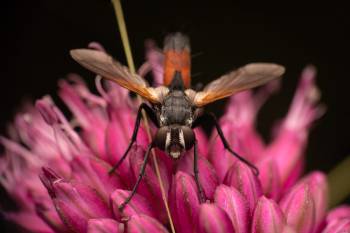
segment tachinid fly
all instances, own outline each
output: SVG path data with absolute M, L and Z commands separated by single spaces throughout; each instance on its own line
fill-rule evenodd
M 158 129 L 146 152 L 140 175 L 130 195 L 120 207 L 121 211 L 131 199 L 135 192 L 144 174 L 145 168 L 152 148 L 156 147 L 164 151 L 174 159 L 178 159 L 184 151 L 194 148 L 194 169 L 195 179 L 200 196 L 200 201 L 205 202 L 205 196 L 198 179 L 197 161 L 198 157 L 196 136 L 192 130 L 207 119 L 213 121 L 224 146 L 231 154 L 252 168 L 257 176 L 258 170 L 255 166 L 233 151 L 224 136 L 214 114 L 200 111 L 202 107 L 217 100 L 230 96 L 238 92 L 259 86 L 273 79 L 280 77 L 284 72 L 284 67 L 273 63 L 251 63 L 220 77 L 206 85 L 204 89 L 198 92 L 191 89 L 190 66 L 190 51 L 189 38 L 180 33 L 175 33 L 166 37 L 164 45 L 164 85 L 154 88 L 149 86 L 145 79 L 136 74 L 131 73 L 128 68 L 122 65 L 104 52 L 86 49 L 75 49 L 70 52 L 72 57 L 83 66 L 107 79 L 115 82 L 121 86 L 136 93 L 149 101 L 150 106 L 143 102 L 139 108 L 132 137 L 129 145 L 123 156 L 114 166 L 111 172 L 115 170 L 126 157 L 136 139 L 142 115 L 143 109 Z

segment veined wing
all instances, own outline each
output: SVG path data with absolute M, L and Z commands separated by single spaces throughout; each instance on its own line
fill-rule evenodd
M 86 68 L 95 73 L 100 75 L 105 78 L 114 82 L 125 88 L 138 94 L 153 103 L 162 103 L 162 97 L 168 92 L 167 88 L 163 86 L 156 88 L 149 87 L 148 83 L 140 76 L 136 74 L 132 74 L 129 69 L 113 59 L 112 57 L 104 52 L 95 50 L 87 49 L 77 49 L 69 51 L 75 61 L 76 61 Z
M 240 68 L 225 75 L 224 75 L 208 84 L 204 89 L 205 90 L 195 93 L 191 90 L 187 90 L 186 93 L 190 94 L 194 103 L 197 107 L 201 107 L 215 101 L 232 95 L 238 92 L 259 86 L 266 83 L 271 80 L 280 77 L 284 73 L 285 69 L 283 66 L 271 63 L 251 63 Z

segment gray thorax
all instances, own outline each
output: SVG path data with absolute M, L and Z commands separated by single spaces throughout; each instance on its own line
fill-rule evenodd
M 191 126 L 192 125 L 193 117 L 193 110 L 191 102 L 183 91 L 174 90 L 169 93 L 165 98 L 161 108 L 160 118 L 160 122 L 161 126 L 172 125 L 176 124 L 181 125 Z

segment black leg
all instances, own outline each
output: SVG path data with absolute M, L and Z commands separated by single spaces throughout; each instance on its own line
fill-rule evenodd
M 142 166 L 137 180 L 131 192 L 127 198 L 125 200 L 118 208 L 121 212 L 130 201 L 136 192 L 140 182 L 141 181 L 143 176 L 144 176 L 145 170 L 147 163 L 151 150 L 153 147 L 153 143 L 151 143 L 148 147 L 146 152 Z
M 217 120 L 215 115 L 212 113 L 204 113 L 204 114 L 196 119 L 193 124 L 192 127 L 193 128 L 197 127 L 198 125 L 202 123 L 207 119 L 209 118 L 210 119 L 214 122 L 216 128 L 219 136 L 226 150 L 228 150 L 232 155 L 236 157 L 250 167 L 253 171 L 256 176 L 260 175 L 259 174 L 259 171 L 257 167 L 256 167 L 250 162 L 231 149 L 231 148 L 225 137 L 219 124 Z
M 131 140 L 127 148 L 127 149 L 119 161 L 113 166 L 109 172 L 109 174 L 112 174 L 119 166 L 125 159 L 129 152 L 133 144 L 136 140 L 138 131 L 139 129 L 142 116 L 142 110 L 145 110 L 147 114 L 150 118 L 155 124 L 158 128 L 158 124 L 156 116 L 152 108 L 150 108 L 147 104 L 143 103 L 139 107 L 135 123 L 134 129 Z
M 195 180 L 199 194 L 200 202 L 203 203 L 206 201 L 206 197 L 199 180 L 198 162 L 198 148 L 197 141 L 195 138 L 194 145 L 194 170 Z

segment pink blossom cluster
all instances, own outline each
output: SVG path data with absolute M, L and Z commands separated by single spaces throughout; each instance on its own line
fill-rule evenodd
M 139 133 L 137 140 L 128 157 L 112 176 L 107 173 L 121 157 L 129 142 L 132 132 L 137 109 L 137 101 L 129 97 L 129 92 L 115 84 L 96 78 L 97 95 L 91 92 L 81 78 L 71 74 L 67 80 L 60 81 L 58 94 L 73 114 L 69 120 L 47 95 L 17 115 L 9 131 L 9 137 L 0 136 L 0 141 L 5 150 L 0 163 L 0 183 L 20 208 L 17 212 L 2 211 L 6 218 L 30 231 L 43 233 L 60 232 L 116 233 L 123 232 L 169 232 L 170 228 L 153 162 L 147 164 L 145 176 L 132 200 L 121 213 L 118 208 L 128 195 L 135 182 L 140 170 L 144 154 L 149 141 L 143 127 Z M 329 211 L 327 207 L 328 186 L 325 174 L 317 170 L 303 176 L 304 155 L 310 127 L 314 121 L 322 115 L 323 109 L 319 103 L 319 93 L 315 84 L 315 68 L 307 67 L 303 72 L 293 100 L 286 116 L 274 129 L 274 138 L 269 143 L 265 143 L 255 128 L 256 117 L 260 108 L 268 97 L 278 89 L 278 83 L 273 82 L 255 91 L 245 91 L 230 98 L 225 115 L 220 120 L 220 124 L 232 148 L 259 168 L 260 176 L 255 176 L 251 169 L 226 152 L 215 131 L 208 139 L 201 129 L 195 130 L 199 143 L 199 177 L 207 199 L 206 203 L 200 203 L 193 172 L 193 151 L 186 152 L 179 161 L 174 161 L 163 152 L 156 150 L 160 171 L 176 232 L 181 233 L 193 232 L 284 233 L 290 232 L 303 233 L 322 233 L 350 232 L 350 207 L 344 205 Z M 141 76 L 152 70 L 156 84 L 162 83 L 162 54 L 149 42 L 145 64 L 139 70 Z M 92 43 L 91 48 L 104 50 L 99 44 Z

